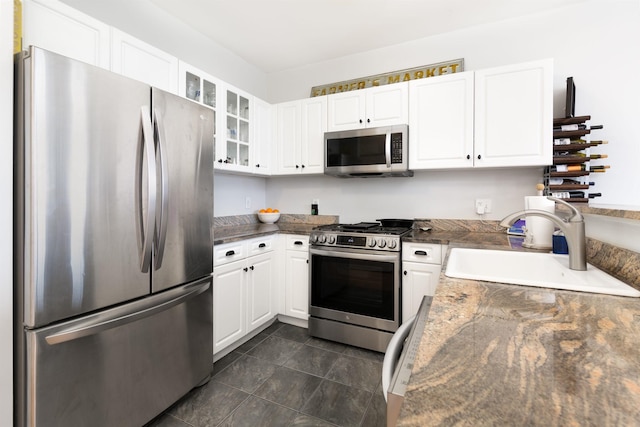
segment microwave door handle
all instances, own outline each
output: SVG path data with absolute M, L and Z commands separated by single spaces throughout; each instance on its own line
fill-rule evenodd
M 387 131 L 385 139 L 385 154 L 386 166 L 387 168 L 391 168 L 391 133 Z

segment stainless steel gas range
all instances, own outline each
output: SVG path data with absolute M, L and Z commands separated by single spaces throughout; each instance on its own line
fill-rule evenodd
M 380 352 L 384 352 L 391 338 L 401 323 L 401 237 L 410 231 L 410 227 L 384 227 L 378 223 L 359 223 L 344 225 L 331 225 L 318 227 L 310 234 L 310 284 L 309 331 L 312 336 L 340 342 Z

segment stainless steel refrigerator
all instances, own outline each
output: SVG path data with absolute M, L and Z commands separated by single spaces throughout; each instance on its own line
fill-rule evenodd
M 212 325 L 212 288 L 213 156 L 214 112 L 208 108 L 125 77 L 31 46 L 16 57 L 15 232 L 15 389 L 17 425 L 33 426 L 142 426 L 197 385 L 209 379 L 213 362 Z

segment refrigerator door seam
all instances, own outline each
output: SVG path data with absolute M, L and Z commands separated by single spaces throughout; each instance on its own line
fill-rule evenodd
M 98 316 L 95 320 L 80 327 L 73 327 L 48 336 L 45 338 L 48 344 L 53 345 L 62 343 L 88 336 L 98 334 L 107 330 L 130 323 L 137 321 L 141 319 L 169 309 L 186 301 L 206 291 L 210 286 L 208 278 L 207 281 L 203 283 L 192 284 L 183 286 L 172 291 L 167 292 L 167 295 L 162 295 L 162 301 L 151 301 L 154 305 L 148 308 L 141 310 L 139 306 L 134 304 L 133 308 L 124 306 L 122 310 L 116 310 L 108 316 Z

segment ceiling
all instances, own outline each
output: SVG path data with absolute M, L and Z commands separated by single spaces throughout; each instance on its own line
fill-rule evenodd
M 434 35 L 479 25 L 548 11 L 588 0 L 149 0 L 156 5 L 267 73 L 271 73 Z

